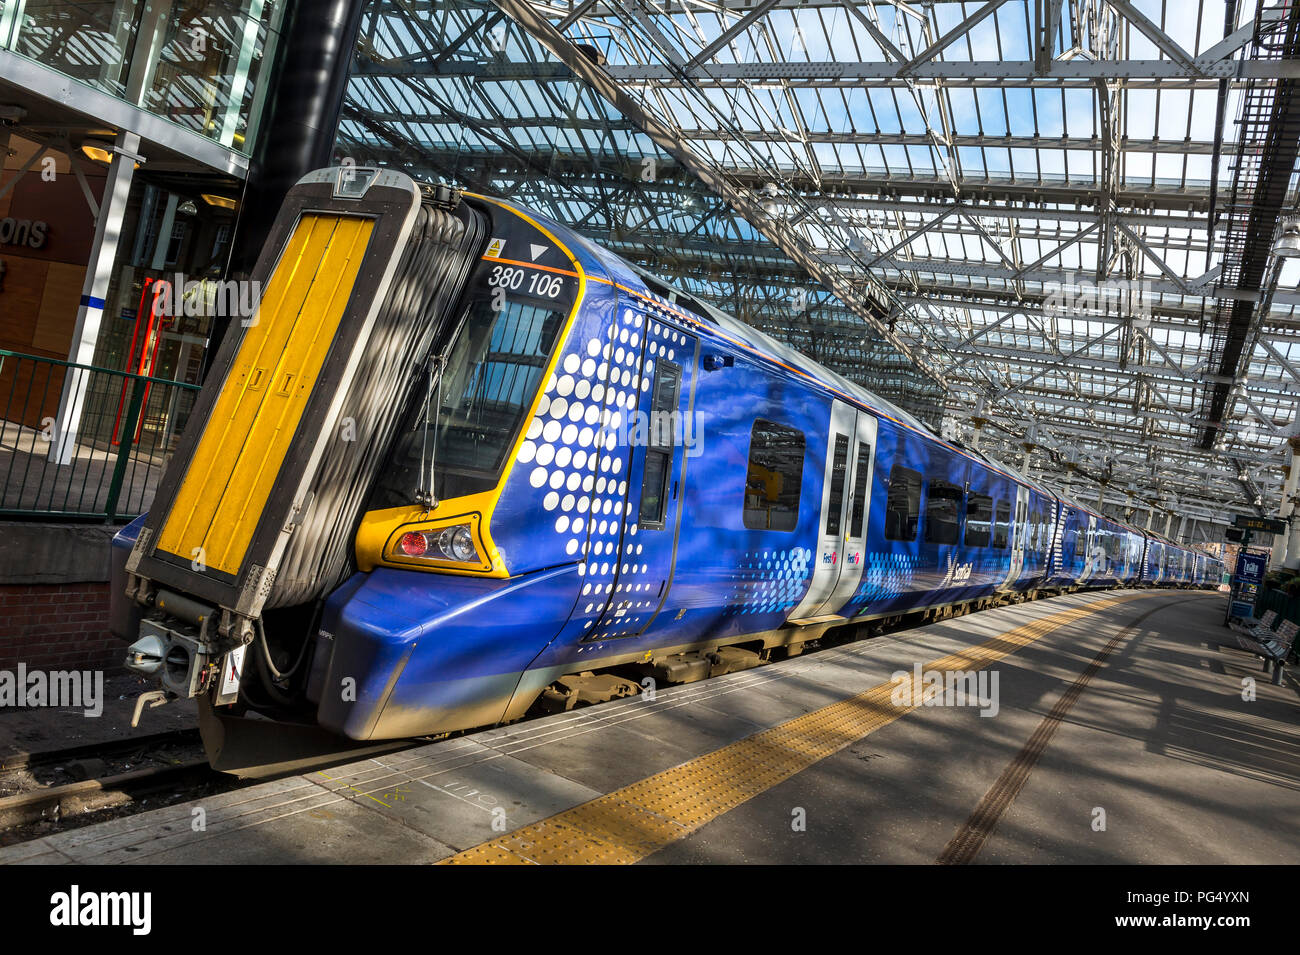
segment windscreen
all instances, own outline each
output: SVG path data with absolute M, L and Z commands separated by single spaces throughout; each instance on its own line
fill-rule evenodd
M 578 295 L 578 281 L 568 261 L 553 240 L 508 210 L 493 208 L 492 237 L 471 281 L 465 304 L 449 339 L 439 344 L 427 367 L 420 370 L 407 426 L 394 445 L 390 466 L 380 475 L 371 503 L 372 509 L 419 503 L 420 492 L 430 490 L 437 501 L 484 492 L 496 487 L 540 388 L 568 315 Z

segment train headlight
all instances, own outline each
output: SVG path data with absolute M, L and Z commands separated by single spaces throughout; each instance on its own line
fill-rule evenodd
M 438 548 L 447 559 L 465 562 L 474 561 L 478 559 L 469 525 L 459 525 L 441 530 L 437 538 Z
M 456 523 L 440 527 L 412 530 L 397 533 L 386 547 L 385 556 L 402 563 L 412 563 L 486 565 L 474 534 L 475 529 L 473 523 Z

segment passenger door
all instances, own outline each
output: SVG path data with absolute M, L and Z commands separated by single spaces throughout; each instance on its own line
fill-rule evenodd
M 693 409 L 698 358 L 698 339 L 659 317 L 647 316 L 643 335 L 618 332 L 617 347 L 626 349 L 634 342 L 641 352 L 641 388 L 616 371 L 609 387 L 628 393 L 633 387 L 637 394 L 621 413 L 631 449 L 627 476 L 602 471 L 597 478 L 597 492 L 603 482 L 617 482 L 623 513 L 593 515 L 593 521 L 622 521 L 620 541 L 616 554 L 598 554 L 589 558 L 603 569 L 610 562 L 612 582 L 605 584 L 607 601 L 603 615 L 591 629 L 585 640 L 610 639 L 636 636 L 645 631 L 663 605 L 671 586 L 680 527 L 682 490 L 690 458 L 700 453 L 700 435 L 695 431 Z
M 1023 570 L 1025 546 L 1028 529 L 1027 513 L 1028 509 L 1028 488 L 1017 485 L 1015 506 L 1013 512 L 1013 525 L 1011 531 L 1011 542 L 1008 575 L 1003 585 L 1004 589 L 1012 589 Z
M 818 543 L 811 583 L 807 594 L 791 613 L 790 622 L 797 623 L 835 615 L 851 599 L 861 580 L 865 555 L 865 541 L 876 438 L 877 420 L 843 402 L 833 401 L 818 527 Z

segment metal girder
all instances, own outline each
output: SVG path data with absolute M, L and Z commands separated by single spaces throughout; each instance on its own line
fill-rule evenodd
M 904 73 L 905 64 L 871 62 L 849 63 L 834 61 L 778 63 L 726 63 L 697 66 L 687 75 L 666 65 L 648 64 L 609 65 L 604 72 L 619 84 L 652 84 L 657 88 L 674 89 L 694 85 L 707 88 L 733 84 L 739 81 L 764 83 L 785 82 L 801 86 L 831 89 L 869 83 L 874 87 L 901 88 L 918 81 L 942 81 L 948 87 L 1090 88 L 1096 81 L 1123 81 L 1131 88 L 1149 88 L 1214 89 L 1222 75 L 1212 68 L 1184 67 L 1165 59 L 1136 61 L 1055 60 L 1044 74 L 1037 74 L 1034 61 L 925 62 Z M 568 79 L 582 74 L 560 65 L 549 65 L 540 72 L 515 65 L 487 64 L 460 67 L 482 82 L 510 82 L 533 78 Z M 1247 62 L 1233 65 L 1233 82 L 1300 77 L 1300 63 L 1281 61 L 1274 63 Z M 364 75 L 398 75 L 435 76 L 440 74 L 432 64 L 395 65 L 372 63 L 357 71 Z
M 1007 0 L 989 0 L 937 40 L 932 43 L 913 58 L 900 66 L 894 75 L 905 77 L 915 76 L 919 67 L 933 61 L 940 53 L 966 34 L 977 24 L 996 11 Z
M 869 132 L 808 131 L 796 137 L 793 132 L 768 129 L 746 129 L 743 135 L 755 141 L 793 141 L 832 145 L 930 146 L 933 140 L 931 135 L 873 131 Z M 946 144 L 959 149 L 995 148 L 1004 149 L 1051 149 L 1084 150 L 1096 148 L 1096 143 L 1090 138 L 995 135 L 953 135 L 946 137 Z M 507 125 L 522 128 L 560 128 L 598 130 L 609 128 L 631 132 L 638 128 L 628 121 L 610 123 L 603 119 L 573 119 L 559 116 L 515 117 Z M 1210 141 L 1178 141 L 1147 139 L 1125 141 L 1125 151 L 1164 155 L 1213 155 L 1214 143 Z M 423 124 L 449 126 L 459 122 L 459 117 L 448 114 L 387 112 L 373 111 L 370 118 L 382 122 L 400 122 L 414 126 Z M 697 142 L 722 142 L 731 139 L 728 133 L 717 129 L 683 128 L 680 132 L 684 139 Z
M 714 54 L 726 46 L 736 37 L 748 30 L 752 25 L 765 16 L 768 10 L 776 4 L 777 0 L 761 0 L 758 4 L 738 19 L 735 23 L 713 40 L 698 53 L 683 65 L 682 69 L 689 74 L 696 73 L 699 66 L 712 58 Z
M 1256 31 L 1272 32 L 1286 11 L 1274 6 L 1247 23 L 1210 0 L 937 0 L 922 5 L 881 0 L 503 0 L 375 0 L 350 88 L 350 111 L 339 140 L 355 158 L 378 157 L 472 188 L 516 197 L 858 380 L 902 382 L 919 367 L 946 375 L 948 415 L 992 417 L 998 446 L 1016 452 L 1031 422 L 1097 457 L 1137 487 L 1178 484 L 1231 512 L 1260 480 L 1256 471 L 1279 463 L 1274 441 L 1300 399 L 1300 291 L 1224 282 L 1218 235 L 1208 225 L 1224 216 L 1226 184 L 1217 183 L 1220 149 L 1235 149 L 1232 124 L 1206 127 L 1216 96 L 1300 77 L 1300 57 L 1254 55 Z M 1217 301 L 1233 302 L 1257 315 L 1234 375 L 1212 365 L 1206 309 Z M 1058 289 L 1082 278 L 1139 281 L 1140 322 L 1124 311 L 1053 306 Z M 1195 450 L 1199 390 L 1236 381 L 1249 379 L 1220 415 L 1233 433 L 1213 449 Z M 489 17 L 509 13 L 505 48 L 489 48 L 478 39 Z M 820 284 L 833 291 L 797 315 L 789 308 L 788 294 Z M 646 161 L 659 164 L 659 176 L 641 179 Z
M 741 80 L 756 82 L 784 81 L 803 85 L 830 88 L 864 82 L 888 88 L 904 87 L 910 81 L 944 81 L 948 86 L 975 85 L 996 85 L 1000 87 L 1085 87 L 1099 81 L 1148 81 L 1164 85 L 1173 81 L 1174 87 L 1212 89 L 1223 74 L 1210 68 L 1188 67 L 1163 59 L 1158 60 L 1054 61 L 1043 75 L 1036 74 L 1034 61 L 990 61 L 926 63 L 908 69 L 906 64 L 822 62 L 716 64 L 695 69 L 689 80 L 704 87 Z M 608 73 L 618 82 L 652 82 L 667 89 L 682 86 L 686 81 L 666 68 L 651 64 L 611 67 Z M 1250 62 L 1231 65 L 1234 80 L 1276 80 L 1300 76 L 1300 63 L 1280 61 L 1274 63 Z
M 662 149 L 677 159 L 698 178 L 735 208 L 779 248 L 829 288 L 861 318 L 935 380 L 942 382 L 942 375 L 926 358 L 916 354 L 897 338 L 881 318 L 881 303 L 872 302 L 851 286 L 838 270 L 828 269 L 824 263 L 810 254 L 803 243 L 784 224 L 768 215 L 754 195 L 737 188 L 717 166 L 691 149 L 665 124 L 645 111 L 582 52 L 560 34 L 524 0 L 493 0 L 494 4 L 527 30 L 529 34 L 569 67 L 603 98 L 635 123 Z

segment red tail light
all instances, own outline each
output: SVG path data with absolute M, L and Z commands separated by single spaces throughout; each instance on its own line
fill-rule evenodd
M 428 543 L 424 533 L 412 532 L 402 536 L 398 543 L 399 548 L 404 555 L 412 557 L 418 557 L 424 555 L 428 548 Z

